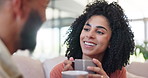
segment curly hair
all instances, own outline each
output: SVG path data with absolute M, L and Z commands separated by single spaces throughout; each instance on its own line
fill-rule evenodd
M 112 33 L 111 38 L 109 44 L 110 42 L 110 47 L 106 49 L 104 56 L 102 60 L 102 66 L 106 73 L 109 74 L 110 74 L 116 71 L 117 70 L 121 70 L 122 67 L 127 65 L 129 62 L 130 53 L 131 54 L 133 54 L 135 45 L 134 40 L 134 36 L 129 25 L 129 22 L 125 14 L 124 13 L 122 8 L 115 2 L 110 3 L 110 4 L 105 1 L 106 0 L 102 0 L 100 1 L 97 0 L 93 2 L 88 4 L 83 12 L 83 14 L 78 17 L 72 24 L 68 30 L 67 34 L 69 35 L 65 41 L 66 46 L 67 44 L 67 48 L 65 56 L 69 58 L 72 57 L 74 57 L 74 59 L 82 59 L 82 54 L 83 54 L 81 49 L 80 42 L 80 35 L 82 30 L 85 23 L 91 16 L 98 15 L 102 15 L 106 17 L 108 19 L 110 28 L 111 28 Z

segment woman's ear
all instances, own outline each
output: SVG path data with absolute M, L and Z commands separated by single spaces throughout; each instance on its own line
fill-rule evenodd
M 110 48 L 110 44 L 108 44 L 108 48 Z

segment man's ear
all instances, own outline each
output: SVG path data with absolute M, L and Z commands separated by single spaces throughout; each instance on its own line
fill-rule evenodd
M 26 20 L 28 16 L 29 10 L 27 3 L 27 0 L 12 0 L 12 5 L 13 3 L 12 7 L 13 5 L 13 9 L 16 20 L 20 20 L 19 21 L 21 20 L 19 19 Z
M 14 15 L 16 18 L 21 18 L 22 16 L 22 8 L 23 4 L 22 6 L 22 0 L 12 0 L 12 4 Z

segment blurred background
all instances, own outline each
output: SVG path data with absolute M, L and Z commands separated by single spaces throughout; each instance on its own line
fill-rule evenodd
M 94 1 L 92 0 L 51 0 L 46 10 L 46 13 L 47 21 L 43 24 L 42 28 L 38 31 L 37 40 L 37 44 L 36 49 L 35 49 L 33 54 L 32 55 L 33 57 L 41 60 L 41 61 L 59 56 L 64 56 L 65 54 L 66 48 L 64 44 L 63 43 L 67 36 L 66 33 L 67 30 L 71 24 L 83 11 L 87 3 Z M 148 15 L 148 9 L 147 11 L 148 5 L 147 6 L 148 0 L 108 0 L 106 1 L 110 2 L 114 1 L 119 3 L 124 10 L 125 13 L 130 21 L 130 25 L 132 30 L 134 33 L 135 37 L 135 41 L 136 45 L 135 50 L 136 53 L 133 55 L 131 55 L 130 62 L 134 61 L 138 61 L 143 62 L 148 58 L 147 44 L 148 38 Z

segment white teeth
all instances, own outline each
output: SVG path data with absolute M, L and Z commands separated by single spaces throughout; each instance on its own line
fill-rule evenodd
M 84 44 L 91 46 L 95 46 L 95 44 L 86 42 Z

